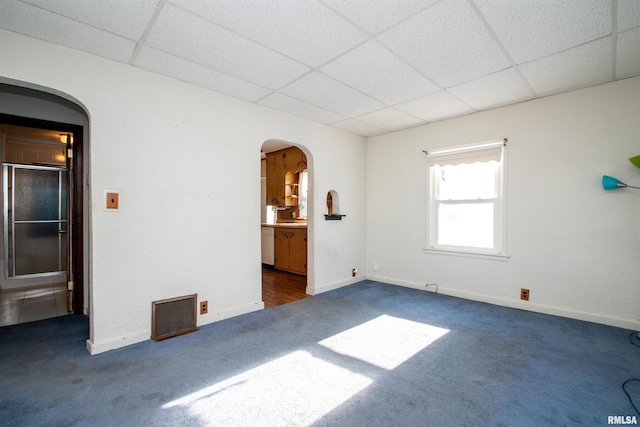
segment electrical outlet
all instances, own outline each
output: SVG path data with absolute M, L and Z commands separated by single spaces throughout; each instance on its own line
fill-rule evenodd
M 378 271 L 379 267 L 379 266 L 378 262 L 374 262 L 373 265 L 373 269 L 374 271 Z
M 523 300 L 528 301 L 529 299 L 530 293 L 529 289 L 527 289 L 521 288 L 521 297 L 520 295 L 521 300 Z
M 200 314 L 203 315 L 208 313 L 208 301 L 201 301 L 200 304 Z
M 353 268 L 352 271 L 352 277 L 356 277 L 356 276 L 358 272 L 358 268 L 356 267 L 357 268 Z

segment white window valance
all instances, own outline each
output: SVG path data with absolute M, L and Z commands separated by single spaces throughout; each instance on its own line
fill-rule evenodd
M 449 149 L 435 151 L 427 153 L 427 163 L 429 167 L 437 165 L 441 167 L 450 165 L 469 164 L 479 162 L 486 162 L 493 161 L 500 162 L 502 158 L 503 150 L 506 144 L 506 140 L 505 140 Z

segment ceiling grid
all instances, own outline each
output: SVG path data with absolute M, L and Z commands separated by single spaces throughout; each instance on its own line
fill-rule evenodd
M 0 5 L 0 28 L 12 31 L 160 74 L 254 103 L 365 136 L 375 136 L 457 116 L 640 75 L 640 0 L 351 0 L 1 0 Z

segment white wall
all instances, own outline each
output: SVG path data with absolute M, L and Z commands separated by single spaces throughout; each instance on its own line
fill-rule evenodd
M 640 153 L 640 77 L 466 116 L 369 139 L 367 147 L 367 277 L 374 279 L 423 289 L 426 283 L 438 283 L 439 292 L 472 299 L 635 329 L 640 328 L 640 191 L 628 189 L 604 192 L 601 185 L 602 174 L 612 175 L 631 185 L 640 185 L 640 172 L 627 159 Z M 426 170 L 424 150 L 483 141 L 508 137 L 508 251 L 511 256 L 506 262 L 426 253 Z M 530 301 L 520 301 L 520 288 L 530 288 Z M 378 262 L 379 270 L 373 271 L 373 262 Z
M 0 77 L 36 84 L 70 95 L 84 105 L 90 116 L 91 254 L 89 349 L 93 354 L 150 338 L 151 301 L 197 292 L 199 300 L 209 300 L 209 314 L 198 317 L 200 325 L 262 308 L 261 293 L 260 218 L 260 147 L 266 139 L 279 139 L 303 147 L 310 158 L 311 182 L 314 204 L 309 226 L 309 292 L 319 292 L 352 283 L 351 267 L 365 265 L 365 142 L 364 138 L 120 64 L 0 30 Z M 323 220 L 326 191 L 337 190 L 348 219 L 339 223 Z M 103 208 L 103 191 L 120 190 L 120 212 L 106 212 Z

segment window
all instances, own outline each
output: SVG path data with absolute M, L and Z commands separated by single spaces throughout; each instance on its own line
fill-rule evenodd
M 299 190 L 300 188 L 298 203 L 299 213 L 299 217 L 307 219 L 308 215 L 308 170 L 306 169 L 300 173 L 299 180 Z
M 442 150 L 428 153 L 429 182 L 428 213 L 428 250 L 433 250 L 502 256 L 506 256 L 506 195 L 505 188 L 506 140 Z

